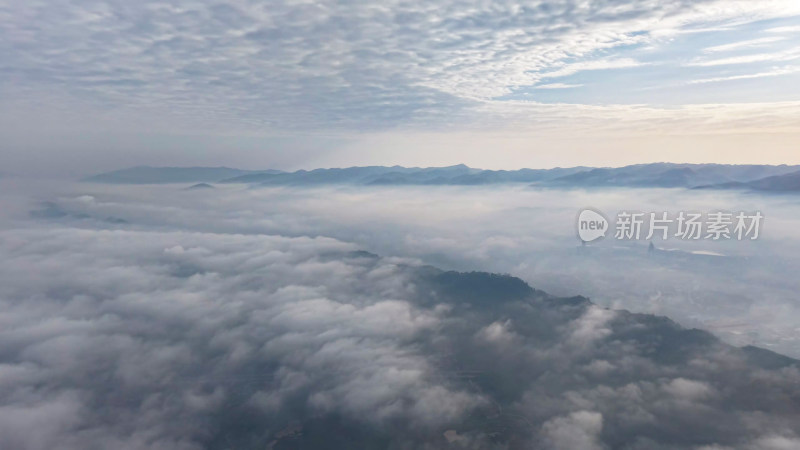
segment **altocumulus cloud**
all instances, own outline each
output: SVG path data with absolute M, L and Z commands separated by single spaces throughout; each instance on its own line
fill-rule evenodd
M 546 2 L 458 2 L 446 0 L 426 4 L 396 0 L 375 5 L 362 2 L 283 2 L 144 1 L 131 3 L 119 0 L 43 1 L 16 2 L 0 1 L 2 74 L 16 88 L 3 94 L 9 120 L 30 111 L 29 119 L 70 126 L 103 123 L 129 129 L 144 126 L 168 129 L 218 130 L 245 129 L 372 129 L 407 125 L 418 126 L 464 124 L 506 123 L 509 115 L 531 126 L 531 113 L 543 118 L 587 117 L 580 105 L 543 106 L 534 102 L 510 103 L 495 99 L 558 76 L 589 70 L 642 66 L 641 62 L 629 58 L 605 57 L 602 52 L 622 47 L 650 44 L 692 29 L 722 23 L 739 24 L 797 14 L 800 10 L 792 1 L 696 0 L 661 2 L 650 0 L 585 2 L 573 0 Z M 622 107 L 597 108 L 593 111 L 614 124 L 618 116 L 681 119 L 684 114 L 671 110 Z M 720 114 L 690 107 L 689 112 L 716 119 Z M 37 99 L 48 108 L 36 109 L 31 99 Z M 68 119 L 59 115 L 62 109 L 72 113 Z M 74 118 L 79 114 L 101 122 Z M 776 107 L 761 106 L 768 113 Z
M 57 215 L 53 218 L 24 219 L 20 227 L 6 227 L 0 238 L 0 447 L 13 449 L 306 448 L 682 449 L 687 448 L 779 449 L 799 445 L 796 426 L 800 417 L 800 374 L 796 361 L 761 349 L 728 347 L 703 331 L 684 329 L 666 318 L 605 309 L 581 297 L 554 298 L 513 277 L 476 272 L 446 272 L 410 259 L 383 258 L 333 238 L 178 231 L 170 226 L 115 222 Z M 150 215 L 180 212 L 153 206 Z M 74 201 L 92 205 L 98 200 L 78 196 Z

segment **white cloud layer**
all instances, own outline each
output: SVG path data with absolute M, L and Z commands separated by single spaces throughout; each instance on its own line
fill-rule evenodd
M 299 189 L 281 188 L 243 189 L 223 185 L 211 191 L 185 191 L 158 186 L 100 186 L 84 184 L 63 192 L 56 203 L 80 223 L 85 215 L 109 227 L 119 218 L 135 226 L 179 228 L 203 232 L 289 234 L 295 236 L 331 236 L 380 254 L 411 257 L 446 268 L 510 273 L 556 296 L 586 295 L 602 305 L 670 316 L 686 326 L 709 329 L 738 346 L 752 343 L 796 357 L 800 356 L 796 329 L 800 314 L 794 293 L 800 288 L 791 273 L 799 268 L 795 256 L 800 248 L 795 232 L 800 210 L 782 198 L 702 191 L 647 190 L 543 191 L 518 187 L 429 187 L 311 188 Z M 613 216 L 617 210 L 666 211 L 699 210 L 762 211 L 767 221 L 760 240 L 753 242 L 656 242 L 657 247 L 681 250 L 665 260 L 647 258 L 645 245 L 620 246 L 612 239 L 600 244 L 596 253 L 578 255 L 574 228 L 575 212 L 589 205 Z M 28 209 L 41 209 L 40 205 L 21 200 L 4 205 L 7 214 L 25 219 Z M 602 326 L 587 327 L 586 340 L 602 332 Z M 696 251 L 726 255 L 720 258 L 687 255 Z
M 294 189 L 254 190 L 233 187 L 199 191 L 172 186 L 58 186 L 55 196 L 48 186 L 17 186 L 0 194 L 0 445 L 13 450 L 116 448 L 131 450 L 257 448 L 523 449 L 614 448 L 668 450 L 714 445 L 741 450 L 793 445 L 800 411 L 793 396 L 800 378 L 796 362 L 768 352 L 732 348 L 697 330 L 685 330 L 666 318 L 605 309 L 580 297 L 552 298 L 512 277 L 482 273 L 443 272 L 422 262 L 490 266 L 565 288 L 592 287 L 569 279 L 579 273 L 592 277 L 598 292 L 641 276 L 648 283 L 630 285 L 641 303 L 643 286 L 657 286 L 658 263 L 628 255 L 608 257 L 639 270 L 620 279 L 604 279 L 609 261 L 575 259 L 571 203 L 602 199 L 574 191 L 559 199 L 534 191 L 425 190 Z M 701 268 L 709 274 L 708 284 L 689 293 L 722 286 L 737 291 L 751 283 L 764 301 L 783 292 L 772 269 L 760 274 L 732 273 L 743 280 L 732 284 L 711 268 L 693 264 L 692 280 Z M 771 215 L 773 245 L 791 253 L 793 221 Z M 703 305 L 664 290 L 665 300 L 696 312 Z M 379 257 L 357 249 L 370 248 L 405 257 Z M 679 284 L 685 276 L 673 267 L 668 281 Z M 724 297 L 725 308 L 740 307 L 744 300 Z M 784 317 L 796 327 L 796 311 L 786 307 Z M 626 199 L 610 192 L 605 202 L 621 204 Z M 539 263 L 551 268 L 548 272 L 527 270 Z M 576 271 L 560 279 L 553 274 L 570 268 Z M 787 292 L 793 281 L 782 277 Z M 776 302 L 761 307 L 775 311 Z

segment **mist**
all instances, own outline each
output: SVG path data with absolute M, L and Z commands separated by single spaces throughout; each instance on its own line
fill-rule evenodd
M 670 316 L 686 326 L 708 329 L 734 344 L 754 344 L 799 357 L 796 324 L 800 314 L 795 294 L 800 284 L 792 274 L 799 268 L 795 256 L 800 250 L 800 241 L 794 231 L 800 224 L 800 205 L 793 197 L 672 189 L 539 190 L 525 186 L 485 187 L 388 188 L 380 187 L 268 188 L 250 189 L 239 186 L 221 186 L 209 191 L 184 191 L 180 186 L 101 186 L 78 184 L 51 198 L 77 225 L 114 218 L 123 219 L 126 227 L 152 227 L 226 233 L 330 236 L 382 255 L 409 257 L 447 269 L 482 270 L 511 274 L 557 296 L 585 295 L 602 305 Z M 663 251 L 653 257 L 647 253 L 647 243 L 605 239 L 581 251 L 575 233 L 575 215 L 583 207 L 593 207 L 613 218 L 618 211 L 761 211 L 765 217 L 759 240 L 683 241 L 676 238 L 653 241 Z M 41 205 L 31 204 L 17 212 L 26 217 L 26 207 L 41 209 Z
M 793 356 L 797 307 L 792 300 L 791 254 L 798 241 L 790 237 L 798 208 L 786 197 L 774 198 L 669 190 L 539 190 L 527 187 L 463 188 L 248 188 L 237 184 L 193 191 L 182 185 L 41 184 L 6 178 L 2 198 L 2 330 L 0 334 L 0 442 L 6 448 L 264 448 L 374 445 L 383 448 L 684 448 L 709 444 L 745 449 L 783 448 L 800 442 L 790 427 L 798 412 L 783 400 L 799 377 L 791 359 L 751 347 L 729 347 L 702 332 L 683 329 L 669 320 L 625 311 L 667 314 L 685 326 L 703 326 L 733 345 L 754 344 Z M 588 205 L 611 214 L 615 209 L 748 209 L 758 204 L 768 220 L 758 241 L 666 243 L 682 249 L 648 256 L 645 243 L 622 244 L 610 238 L 579 249 L 574 222 L 577 209 Z M 704 429 L 684 435 L 669 432 L 700 413 Z M 521 278 L 476 272 L 472 270 L 506 273 Z M 758 402 L 748 395 L 758 385 Z M 736 327 L 713 327 L 728 320 Z

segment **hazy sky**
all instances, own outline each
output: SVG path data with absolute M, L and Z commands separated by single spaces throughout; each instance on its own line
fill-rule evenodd
M 75 174 L 134 165 L 226 165 L 253 168 L 290 168 L 371 164 L 443 165 L 463 162 L 476 167 L 549 167 L 559 165 L 617 165 L 646 161 L 800 163 L 800 90 L 800 3 L 795 0 L 626 0 L 374 2 L 282 1 L 257 2 L 80 0 L 24 1 L 0 0 L 0 172 Z

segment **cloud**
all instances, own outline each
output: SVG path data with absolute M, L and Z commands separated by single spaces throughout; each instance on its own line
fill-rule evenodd
M 684 329 L 666 318 L 605 309 L 581 297 L 554 298 L 510 276 L 476 272 L 448 272 L 423 264 L 429 253 L 408 257 L 387 250 L 394 245 L 426 245 L 428 252 L 443 252 L 464 263 L 514 258 L 514 246 L 478 222 L 459 231 L 452 223 L 466 223 L 458 198 L 428 190 L 429 226 L 442 228 L 451 239 L 434 242 L 424 228 L 407 229 L 420 215 L 411 191 L 384 190 L 378 202 L 369 191 L 282 189 L 271 191 L 228 189 L 189 191 L 167 186 L 103 187 L 95 191 L 80 185 L 61 189 L 54 203 L 65 213 L 56 217 L 15 216 L 5 209 L 0 254 L 0 446 L 7 449 L 88 448 L 166 449 L 171 448 L 446 448 L 670 448 L 715 445 L 745 450 L 753 446 L 793 443 L 798 411 L 786 398 L 800 378 L 792 361 L 766 351 L 728 347 L 702 331 Z M 487 221 L 497 224 L 495 208 L 506 212 L 505 226 L 531 226 L 530 216 L 507 215 L 519 201 L 501 190 L 490 195 L 472 190 L 470 212 L 483 210 Z M 363 236 L 379 230 L 388 258 L 358 250 L 376 244 Z M 558 231 L 541 227 L 542 242 L 559 243 Z M 546 256 L 544 251 L 529 252 L 533 241 L 519 240 L 526 254 Z M 126 222 L 108 222 L 107 216 L 126 218 Z
M 378 9 L 363 4 L 273 2 L 268 6 L 241 1 L 229 5 L 184 1 L 169 3 L 151 0 L 137 3 L 110 1 L 0 3 L 3 20 L 3 77 L 15 86 L 7 92 L 6 111 L 30 111 L 32 97 L 49 107 L 44 113 L 57 124 L 76 125 L 59 116 L 58 108 L 101 120 L 113 128 L 238 131 L 301 129 L 369 129 L 447 121 L 449 115 L 511 92 L 517 87 L 534 85 L 542 77 L 564 76 L 582 71 L 638 66 L 629 58 L 597 58 L 597 52 L 654 41 L 687 27 L 712 22 L 735 22 L 785 16 L 796 9 L 792 2 L 683 1 L 666 4 L 643 0 L 589 5 L 571 0 L 548 5 L 511 3 L 492 6 L 445 1 L 425 6 L 393 1 Z
M 535 86 L 536 89 L 565 89 L 576 88 L 584 86 L 583 84 L 575 84 L 555 83 L 548 84 L 540 84 Z
M 771 33 L 777 33 L 781 34 L 786 33 L 793 33 L 800 32 L 800 26 L 781 26 L 783 27 L 778 27 L 770 28 L 764 31 Z
M 681 378 L 677 378 L 672 380 L 664 387 L 665 391 L 676 398 L 690 400 L 701 399 L 710 395 L 711 389 L 707 384 Z
M 0 420 L 0 440 L 5 448 L 80 448 L 124 442 L 132 448 L 201 447 L 197 439 L 209 439 L 202 423 L 218 414 L 244 414 L 253 407 L 259 415 L 276 416 L 284 428 L 294 408 L 306 409 L 306 414 L 337 414 L 379 424 L 399 419 L 423 428 L 454 421 L 483 402 L 482 396 L 452 388 L 446 380 L 431 378 L 436 368 L 410 344 L 417 336 L 438 326 L 440 312 L 410 305 L 399 266 L 369 257 L 348 254 L 352 246 L 329 239 L 230 236 L 192 233 L 129 232 L 60 229 L 13 233 L 14 239 L 31 243 L 17 249 L 14 269 L 8 260 L 3 269 L 9 277 L 3 288 L 4 322 Z M 130 433 L 141 436 L 150 443 L 132 441 Z M 36 276 L 27 270 L 33 263 L 39 268 Z M 4 240 L 3 254 L 13 251 Z M 117 417 L 106 424 L 103 415 Z
M 800 439 L 788 438 L 781 436 L 766 436 L 759 439 L 749 447 L 755 450 L 784 450 L 794 448 L 800 445 Z
M 726 52 L 756 47 L 760 47 L 765 45 L 784 40 L 786 38 L 780 37 L 765 37 L 763 38 L 759 38 L 719 45 L 708 47 L 703 50 L 706 52 Z
M 691 80 L 689 84 L 700 84 L 752 79 L 787 75 L 797 73 L 800 71 L 800 67 L 794 66 L 779 67 L 769 71 L 720 77 Z
M 800 57 L 800 48 L 793 48 L 785 51 L 768 53 L 761 53 L 733 56 L 725 58 L 706 60 L 697 60 L 688 64 L 689 66 L 704 67 L 708 67 L 728 65 L 748 64 L 764 62 L 777 62 L 794 60 Z
M 42 218 L 41 223 L 65 223 L 106 228 L 151 227 L 216 233 L 277 234 L 296 236 L 331 236 L 380 254 L 417 258 L 442 267 L 463 270 L 477 269 L 517 275 L 535 286 L 558 295 L 586 295 L 605 306 L 669 315 L 688 327 L 713 328 L 721 337 L 740 345 L 753 343 L 797 357 L 796 321 L 800 316 L 793 298 L 798 287 L 789 274 L 797 268 L 794 256 L 799 244 L 793 232 L 800 211 L 777 198 L 699 191 L 684 192 L 679 198 L 662 190 L 606 191 L 560 191 L 536 190 L 520 186 L 476 187 L 417 187 L 360 189 L 348 187 L 242 189 L 218 184 L 218 189 L 200 192 L 152 186 L 111 186 L 84 184 L 67 187 L 59 185 L 36 196 L 56 200 L 60 218 Z M 647 258 L 644 247 L 615 248 L 613 240 L 587 256 L 575 253 L 574 213 L 589 204 L 610 215 L 621 209 L 649 211 L 712 210 L 762 210 L 768 224 L 759 240 L 751 244 L 668 241 L 657 246 L 681 250 L 668 259 Z M 29 209 L 41 209 L 39 204 L 5 202 L 3 209 L 9 214 L 16 210 L 18 219 L 27 222 Z M 685 252 L 708 251 L 729 255 L 723 259 L 685 258 Z M 83 195 L 94 196 L 94 202 L 84 202 Z M 697 282 L 696 273 L 705 274 L 702 283 Z M 20 186 L 6 192 L 25 192 Z
M 557 70 L 549 72 L 545 72 L 541 74 L 541 78 L 546 79 L 565 77 L 585 71 L 591 71 L 619 69 L 639 67 L 645 64 L 630 58 L 624 58 L 620 59 L 598 60 L 566 64 Z
M 480 3 L 440 1 L 422 6 L 399 0 L 382 3 L 380 8 L 362 3 L 273 1 L 267 6 L 245 0 L 224 5 L 194 0 L 125 2 L 120 0 L 40 1 L 19 2 L 0 0 L 0 78 L 3 82 L 0 124 L 8 148 L 4 171 L 53 175 L 86 174 L 86 161 L 92 161 L 98 170 L 145 164 L 237 165 L 250 167 L 309 168 L 319 164 L 361 164 L 372 158 L 407 164 L 452 164 L 484 158 L 489 139 L 472 140 L 470 148 L 453 155 L 430 134 L 455 137 L 487 129 L 520 142 L 535 132 L 543 150 L 535 155 L 535 165 L 575 164 L 610 133 L 647 137 L 651 142 L 662 135 L 684 136 L 686 121 L 698 135 L 715 137 L 714 142 L 687 153 L 713 159 L 711 149 L 741 142 L 718 131 L 719 117 L 728 118 L 727 129 L 747 129 L 781 140 L 788 129 L 796 134 L 796 117 L 759 89 L 735 89 L 723 85 L 699 99 L 687 84 L 690 79 L 727 77 L 728 65 L 707 66 L 702 75 L 678 68 L 703 56 L 701 47 L 758 37 L 766 19 L 788 21 L 800 12 L 792 0 L 686 0 L 665 3 L 646 0 L 587 3 L 581 1 Z M 390 154 L 365 150 L 374 135 L 386 133 L 389 141 L 408 139 L 424 140 L 437 151 L 404 148 Z M 774 118 L 741 127 L 750 118 L 740 108 L 756 102 Z M 501 145 L 509 167 L 530 164 L 530 154 Z M 616 157 L 633 164 L 635 143 L 624 149 L 614 143 Z M 593 89 L 565 89 L 579 84 Z M 698 102 L 715 108 L 695 109 Z M 694 109 L 689 116 L 680 109 Z
M 548 438 L 550 442 L 550 448 L 560 450 L 574 449 L 601 450 L 605 447 L 599 443 L 598 436 L 602 429 L 602 415 L 598 413 L 586 411 L 579 411 L 572 413 L 566 417 L 560 417 L 552 419 L 543 425 L 543 432 Z

